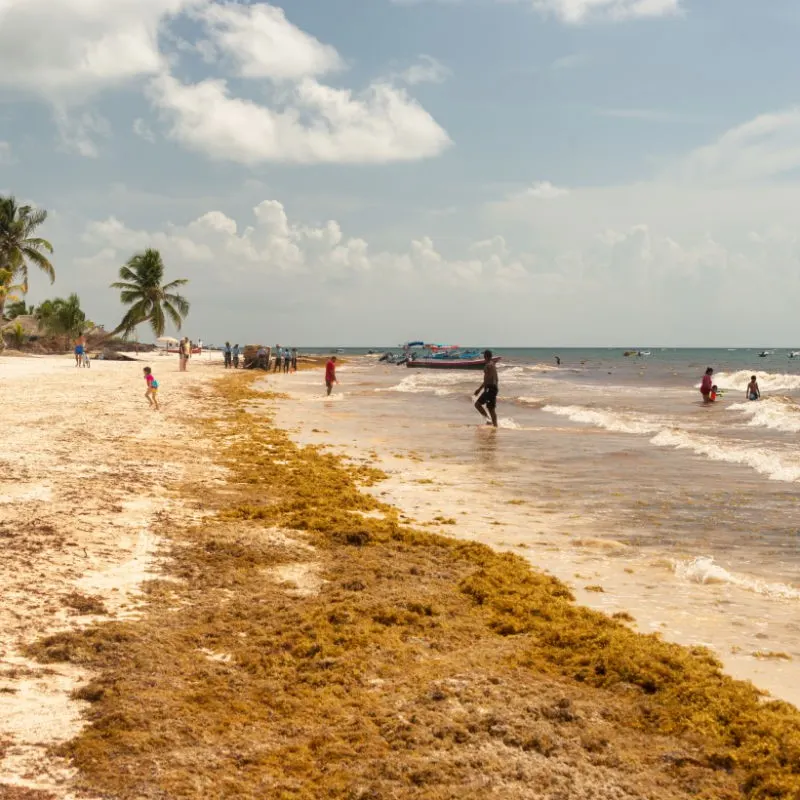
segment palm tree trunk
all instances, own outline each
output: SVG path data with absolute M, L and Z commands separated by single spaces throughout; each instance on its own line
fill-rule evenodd
M 0 329 L 2 328 L 4 321 L 4 310 L 6 302 L 6 298 L 5 291 L 0 292 Z M 0 352 L 3 352 L 5 348 L 5 343 L 4 338 L 0 330 Z

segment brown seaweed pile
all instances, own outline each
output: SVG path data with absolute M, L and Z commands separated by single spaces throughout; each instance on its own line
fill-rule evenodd
M 214 515 L 195 529 L 161 531 L 171 545 L 167 579 L 147 584 L 145 613 L 140 620 L 99 624 L 83 631 L 48 637 L 32 649 L 41 660 L 87 664 L 98 677 L 78 694 L 88 705 L 89 727 L 64 749 L 79 769 L 79 789 L 115 798 L 340 798 L 349 800 L 511 798 L 800 798 L 800 712 L 787 704 L 767 700 L 751 685 L 726 677 L 708 650 L 685 648 L 633 632 L 624 622 L 575 605 L 567 587 L 513 555 L 403 526 L 396 511 L 359 489 L 382 478 L 376 470 L 349 465 L 315 447 L 298 447 L 270 423 L 267 405 L 278 400 L 253 390 L 250 376 L 234 375 L 219 381 L 208 404 L 218 410 L 199 424 L 198 434 L 211 438 L 231 476 L 226 485 L 185 486 L 186 502 Z

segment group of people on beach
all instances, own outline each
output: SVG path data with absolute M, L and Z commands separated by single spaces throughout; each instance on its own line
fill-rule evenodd
M 254 365 L 245 359 L 244 368 L 254 367 L 267 371 L 290 373 L 297 371 L 297 361 L 298 357 L 297 348 L 282 348 L 279 344 L 273 348 L 260 345 L 256 352 Z M 239 369 L 241 351 L 239 343 L 232 345 L 227 340 L 223 349 L 225 369 Z
M 223 351 L 224 357 L 224 365 L 226 369 L 231 369 L 229 368 L 238 369 L 239 367 L 240 353 L 240 347 L 238 343 L 231 346 L 230 342 L 226 341 Z
M 703 403 L 707 404 L 715 402 L 722 394 L 718 387 L 713 381 L 714 368 L 708 367 L 701 381 L 700 390 L 703 399 Z M 757 401 L 761 399 L 761 394 L 756 375 L 752 375 L 745 392 L 746 399 L 750 401 Z

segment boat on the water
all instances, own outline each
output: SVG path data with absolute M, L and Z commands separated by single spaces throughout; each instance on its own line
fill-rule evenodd
M 478 370 L 483 368 L 486 363 L 481 351 L 476 349 L 464 350 L 456 345 L 435 345 L 429 344 L 424 346 L 424 354 L 411 353 L 405 363 L 408 368 L 446 369 Z M 496 356 L 491 360 L 495 363 L 501 360 L 501 356 Z

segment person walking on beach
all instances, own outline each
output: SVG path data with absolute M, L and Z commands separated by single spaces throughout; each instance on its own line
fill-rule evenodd
M 333 388 L 333 384 L 338 382 L 336 375 L 336 356 L 332 356 L 326 364 L 325 376 L 325 380 L 327 392 L 327 396 L 330 396 Z
M 230 342 L 226 341 L 224 349 L 224 365 L 226 369 L 231 368 L 232 362 L 232 352 Z
M 184 337 L 179 344 L 179 357 L 180 371 L 186 371 L 191 349 L 188 337 Z
M 238 343 L 233 346 L 232 351 L 232 355 L 233 369 L 239 369 L 239 364 L 240 348 Z
M 700 387 L 700 392 L 703 398 L 703 403 L 708 403 L 712 402 L 711 395 L 713 384 L 712 376 L 714 371 L 710 366 L 706 371 L 702 379 Z
M 280 372 L 281 368 L 281 349 L 279 344 L 276 344 L 275 351 L 275 363 L 274 367 L 273 372 Z
M 86 344 L 86 339 L 84 334 L 82 331 L 75 342 L 74 350 L 75 358 L 75 367 L 84 367 L 84 356 Z
M 292 372 L 297 372 L 297 361 L 298 357 L 297 348 L 293 348 L 291 352 L 291 368 Z
M 487 349 L 484 353 L 485 364 L 484 369 L 484 380 L 480 387 L 475 391 L 474 396 L 481 395 L 475 403 L 475 407 L 482 416 L 487 420 L 487 424 L 497 427 L 496 404 L 499 388 L 497 368 L 493 360 L 493 353 Z
M 291 362 L 291 354 L 288 348 L 285 348 L 283 352 L 283 370 L 284 374 L 288 374 L 290 370 Z
M 257 367 L 264 370 L 268 370 L 267 351 L 263 345 L 258 348 L 257 353 Z
M 759 400 L 761 396 L 759 387 L 757 381 L 757 376 L 753 375 L 747 387 L 746 396 L 749 401 L 755 401 Z
M 153 410 L 161 410 L 158 401 L 158 382 L 153 375 L 150 367 L 144 367 L 143 371 L 147 386 L 145 396 Z

